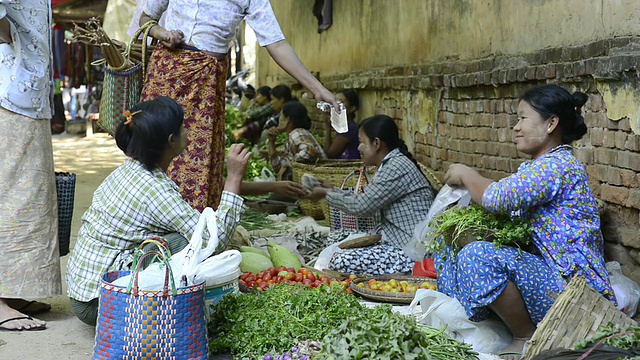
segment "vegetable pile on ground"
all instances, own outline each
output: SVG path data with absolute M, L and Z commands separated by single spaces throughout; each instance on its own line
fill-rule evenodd
M 435 217 L 432 223 L 435 229 L 433 234 L 435 239 L 443 238 L 445 243 L 454 247 L 462 248 L 471 241 L 480 240 L 491 241 L 497 247 L 508 245 L 520 246 L 530 244 L 531 227 L 527 219 L 517 218 L 511 218 L 508 214 L 500 213 L 493 213 L 475 204 L 465 207 L 454 206 Z M 436 240 L 427 244 L 428 251 L 435 252 L 442 248 L 443 242 Z
M 413 318 L 393 313 L 389 305 L 378 306 L 372 309 L 360 304 L 354 296 L 344 294 L 344 288 L 341 284 L 323 285 L 315 289 L 288 284 L 278 284 L 261 293 L 243 293 L 236 296 L 225 296 L 215 308 L 210 326 L 210 350 L 213 354 L 230 353 L 237 359 L 289 358 L 283 354 L 295 348 L 298 353 L 300 344 L 318 341 L 319 349 L 310 354 L 295 354 L 299 358 L 311 355 L 311 359 L 475 359 L 477 354 L 472 351 L 470 346 L 450 338 L 440 330 L 419 326 Z
M 351 277 L 343 281 L 335 279 L 330 279 L 326 276 L 321 276 L 316 272 L 310 271 L 305 268 L 300 268 L 296 272 L 294 268 L 287 268 L 281 266 L 277 269 L 272 267 L 256 274 L 249 272 L 245 272 L 240 276 L 239 283 L 250 288 L 260 291 L 264 291 L 271 287 L 281 283 L 285 283 L 295 285 L 307 286 L 311 288 L 317 288 L 323 285 L 330 285 L 336 283 L 341 284 L 347 293 L 353 293 L 348 284 L 357 276 L 352 274 Z

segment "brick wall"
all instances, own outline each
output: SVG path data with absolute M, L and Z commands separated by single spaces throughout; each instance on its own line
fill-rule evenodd
M 638 172 L 640 168 L 640 136 L 632 131 L 629 117 L 614 121 L 609 118 L 601 87 L 605 84 L 622 84 L 635 80 L 640 45 L 640 40 L 634 36 L 597 41 L 586 45 L 563 48 L 551 48 L 532 53 L 507 57 L 493 57 L 468 61 L 457 61 L 384 68 L 321 79 L 329 89 L 358 88 L 363 103 L 369 102 L 369 113 L 383 113 L 395 118 L 407 142 L 420 162 L 429 165 L 441 178 L 450 163 L 464 163 L 480 170 L 487 177 L 498 179 L 516 171 L 523 159 L 516 151 L 510 126 L 515 123 L 518 97 L 531 87 L 546 83 L 556 83 L 573 91 L 579 90 L 589 94 L 589 100 L 583 109 L 589 132 L 576 144 L 575 155 L 585 164 L 593 191 L 607 205 L 602 221 L 607 257 L 622 262 L 624 272 L 640 283 L 640 235 L 638 229 L 640 218 L 640 193 Z M 420 94 L 434 103 L 433 110 L 419 116 L 408 110 L 408 104 L 420 108 Z M 322 113 L 314 113 L 313 101 L 308 106 L 317 125 Z

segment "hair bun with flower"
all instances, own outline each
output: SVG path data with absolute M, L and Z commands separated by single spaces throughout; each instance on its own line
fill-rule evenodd
M 131 111 L 127 110 L 123 113 L 123 115 L 125 118 L 124 125 L 128 125 L 133 121 L 133 117 L 138 114 L 142 112 L 141 110 L 134 111 L 133 114 Z

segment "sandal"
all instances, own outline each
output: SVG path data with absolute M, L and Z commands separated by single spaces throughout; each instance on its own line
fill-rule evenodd
M 0 330 L 3 331 L 37 331 L 46 329 L 46 325 L 41 325 L 28 328 L 7 328 L 3 326 L 5 324 L 12 321 L 23 320 L 35 320 L 30 316 L 19 316 L 21 317 L 16 317 L 7 319 L 2 321 L 0 321 Z

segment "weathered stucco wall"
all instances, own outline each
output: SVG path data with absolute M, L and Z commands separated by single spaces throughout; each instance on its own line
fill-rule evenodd
M 487 56 L 526 53 L 544 48 L 584 44 L 595 40 L 640 34 L 640 3 L 636 0 L 382 0 L 333 0 L 333 25 L 321 34 L 317 34 L 317 21 L 312 12 L 314 0 L 278 0 L 271 3 L 286 37 L 309 69 L 320 74 L 320 78 L 330 75 L 345 74 L 353 70 L 372 69 L 378 67 L 422 63 L 449 59 L 458 60 L 482 58 Z M 269 60 L 266 51 L 261 50 L 260 81 L 273 80 L 284 74 L 275 63 Z
M 387 114 L 397 121 L 405 141 L 418 160 L 441 177 L 451 163 L 462 163 L 475 167 L 487 177 L 498 179 L 516 171 L 523 158 L 515 149 L 509 124 L 514 122 L 519 96 L 533 86 L 552 83 L 588 93 L 589 101 L 583 109 L 589 131 L 575 146 L 575 155 L 585 165 L 594 194 L 606 204 L 602 222 L 607 259 L 618 260 L 627 275 L 640 282 L 640 99 L 640 77 L 638 71 L 640 55 L 640 2 L 633 0 L 600 1 L 590 0 L 408 0 L 334 1 L 334 26 L 321 34 L 316 33 L 317 21 L 312 15 L 313 0 L 278 0 L 273 3 L 278 18 L 289 40 L 303 61 L 329 89 L 352 88 L 358 90 L 361 100 L 358 121 L 379 112 Z M 261 49 L 257 76 L 266 83 L 292 82 Z M 310 109 L 314 103 L 305 101 Z

